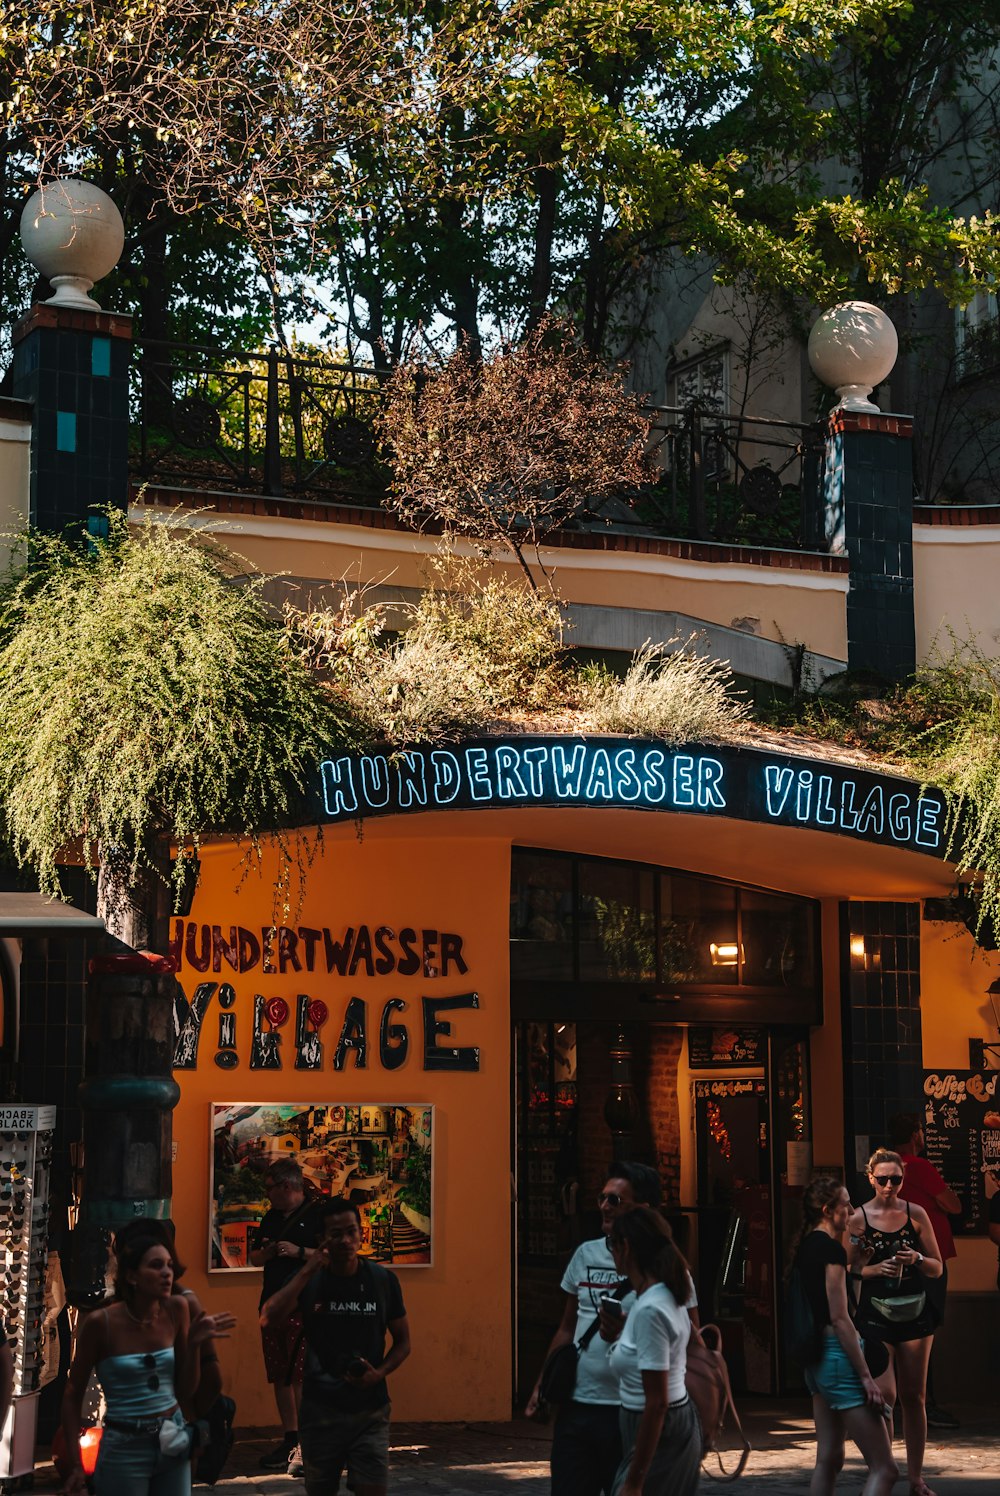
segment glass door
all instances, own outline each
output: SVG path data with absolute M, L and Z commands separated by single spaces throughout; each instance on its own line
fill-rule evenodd
M 750 1078 L 702 1079 L 693 1082 L 697 1147 L 699 1239 L 698 1262 L 702 1319 L 719 1323 L 733 1382 L 742 1389 L 763 1393 L 773 1391 L 774 1327 L 773 1231 L 767 1086 L 763 1080 Z

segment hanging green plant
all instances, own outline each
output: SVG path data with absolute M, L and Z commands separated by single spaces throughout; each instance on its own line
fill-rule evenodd
M 261 598 L 262 579 L 234 579 L 238 559 L 153 519 L 132 530 L 123 514 L 110 512 L 107 537 L 88 542 L 32 533 L 20 548 L 21 566 L 5 578 L 0 600 L 0 826 L 21 865 L 31 865 L 45 893 L 60 895 L 60 857 L 77 846 L 89 867 L 114 859 L 128 890 L 153 874 L 162 878 L 169 846 L 193 853 L 206 833 L 223 831 L 245 840 L 250 857 L 259 855 L 261 838 L 272 833 L 282 849 L 285 882 L 301 856 L 290 828 L 316 818 L 302 813 L 318 761 L 333 748 L 355 746 L 360 734 L 347 708 L 302 662 Z

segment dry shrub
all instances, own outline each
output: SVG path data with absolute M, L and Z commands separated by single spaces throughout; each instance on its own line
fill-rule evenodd
M 351 710 L 377 735 L 400 747 L 446 741 L 482 730 L 494 716 L 494 703 L 462 651 L 446 638 L 415 627 L 384 649 L 359 656 L 342 689 Z
M 559 662 L 563 645 L 563 621 L 556 599 L 500 576 L 471 586 L 463 596 L 440 590 L 427 591 L 418 606 L 414 628 L 432 637 L 445 638 L 459 651 L 498 710 L 519 706 L 539 706 L 559 693 Z
M 596 730 L 656 738 L 673 744 L 688 741 L 724 741 L 738 736 L 744 731 L 750 709 L 731 694 L 732 678 L 728 663 L 703 656 L 693 649 L 693 636 L 675 651 L 670 648 L 680 641 L 657 644 L 647 641 L 636 654 L 624 678 L 619 678 L 604 670 L 592 671 L 584 678 L 582 694 Z
M 638 398 L 626 389 L 622 372 L 609 369 L 574 341 L 570 328 L 548 319 L 517 345 L 505 345 L 481 361 L 467 344 L 437 367 L 413 361 L 400 365 L 389 381 L 379 429 L 393 474 L 391 502 L 404 519 L 417 525 L 435 519 L 447 532 L 470 538 L 485 556 L 504 551 L 514 554 L 530 587 L 536 586 L 527 557 L 554 530 L 648 477 L 644 453 L 649 421 Z
M 285 606 L 285 627 L 302 662 L 320 674 L 371 734 L 401 745 L 447 740 L 487 726 L 498 713 L 516 704 L 538 705 L 559 690 L 558 662 L 562 646 L 562 621 L 557 601 L 504 578 L 481 580 L 472 571 L 458 572 L 464 593 L 432 587 L 412 610 L 412 625 L 397 639 L 387 632 L 385 605 L 365 605 L 364 593 L 349 593 L 337 607 L 303 612 L 290 603 Z

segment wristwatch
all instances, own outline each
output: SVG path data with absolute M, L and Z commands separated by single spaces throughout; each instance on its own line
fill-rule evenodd
M 915 1265 L 919 1267 L 923 1263 L 925 1259 L 924 1254 L 917 1252 L 916 1262 Z

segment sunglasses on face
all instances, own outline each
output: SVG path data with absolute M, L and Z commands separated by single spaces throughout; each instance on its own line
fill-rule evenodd
M 904 1180 L 902 1175 L 895 1174 L 890 1176 L 873 1176 L 873 1182 L 878 1187 L 900 1186 Z
M 597 1198 L 598 1207 L 608 1206 L 615 1208 L 619 1207 L 622 1203 L 622 1199 L 621 1195 L 615 1192 L 601 1192 Z

